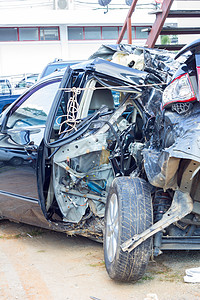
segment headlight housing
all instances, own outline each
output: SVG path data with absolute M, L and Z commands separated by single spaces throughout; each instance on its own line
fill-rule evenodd
M 166 108 L 168 105 L 179 102 L 188 102 L 196 100 L 196 97 L 192 87 L 190 79 L 188 74 L 186 72 L 185 74 L 181 75 L 172 81 L 166 88 L 163 93 L 162 102 L 162 109 Z

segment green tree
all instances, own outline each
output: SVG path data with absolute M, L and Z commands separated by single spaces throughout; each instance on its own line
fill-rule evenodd
M 161 38 L 161 44 L 163 45 L 170 44 L 171 40 L 169 36 L 167 35 L 162 35 Z

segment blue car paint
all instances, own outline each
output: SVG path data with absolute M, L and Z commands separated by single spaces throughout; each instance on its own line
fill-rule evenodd
M 2 95 L 0 93 L 0 114 L 7 106 L 8 105 L 14 102 L 20 95 L 9 95 L 11 94 L 4 95 L 6 94 Z

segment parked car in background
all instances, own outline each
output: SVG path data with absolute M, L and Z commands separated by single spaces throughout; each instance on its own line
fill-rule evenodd
M 28 74 L 15 85 L 15 89 L 18 93 L 18 91 L 22 91 L 22 92 L 28 88 L 30 88 L 38 79 L 39 74 Z
M 19 94 L 13 94 L 13 90 L 10 81 L 7 79 L 3 79 L 5 78 L 1 79 L 0 80 L 0 113 L 13 102 L 19 97 Z
M 54 72 L 75 64 L 82 62 L 83 61 L 73 60 L 69 61 L 65 61 L 61 59 L 56 59 L 52 62 L 48 63 L 46 67 L 44 68 L 39 77 L 39 80 L 44 77 L 49 75 L 50 74 Z
M 35 83 L 39 80 L 46 76 L 56 71 L 58 71 L 68 66 L 76 64 L 82 62 L 80 61 L 64 61 L 60 59 L 56 59 L 52 62 L 48 63 L 40 75 L 38 74 L 29 74 L 25 76 L 13 87 L 8 79 L 1 79 L 0 82 L 0 113 L 12 103 L 22 94 Z
M 31 74 L 27 75 L 23 78 L 13 87 L 10 80 L 8 78 L 4 78 L 0 79 L 0 113 L 12 103 L 23 93 L 37 81 L 38 77 L 39 74 Z
M 7 79 L 0 79 L 0 94 L 3 95 L 11 94 L 12 92 L 12 87 L 10 81 Z

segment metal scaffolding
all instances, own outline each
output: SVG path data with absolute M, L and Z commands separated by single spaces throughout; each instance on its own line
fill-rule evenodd
M 163 27 L 165 22 L 166 18 L 200 18 L 200 10 L 175 10 L 169 11 L 172 5 L 174 0 L 163 0 L 162 4 L 160 9 L 157 9 L 153 12 L 156 16 L 155 22 L 149 29 L 149 34 L 145 44 L 146 47 L 150 48 L 154 48 L 157 39 L 160 34 L 164 35 L 187 34 L 200 34 L 200 27 L 169 27 Z M 122 40 L 127 29 L 128 43 L 132 45 L 132 31 L 131 18 L 136 6 L 138 0 L 133 0 L 133 1 L 129 10 L 123 26 L 118 38 L 117 43 L 118 45 Z M 161 49 L 162 48 L 173 50 L 179 50 L 184 45 L 179 45 L 173 44 L 175 45 L 160 45 Z

